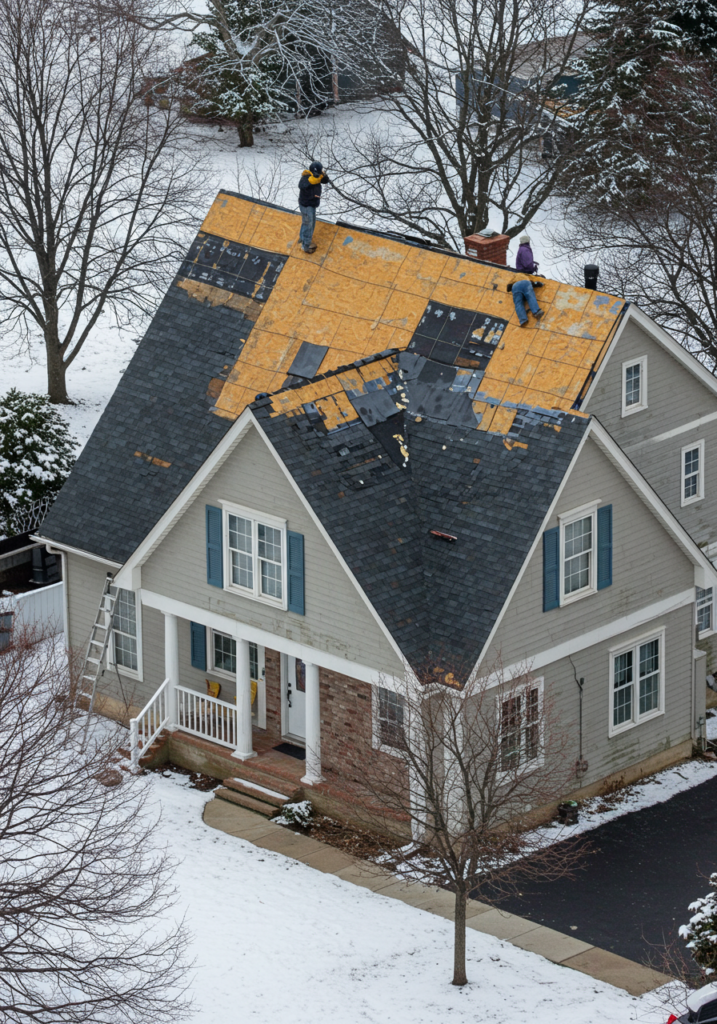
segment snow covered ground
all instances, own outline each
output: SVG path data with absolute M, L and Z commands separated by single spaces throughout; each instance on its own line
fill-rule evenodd
M 185 777 L 167 773 L 166 777 L 154 775 L 149 779 L 163 810 L 157 839 L 182 856 L 174 877 L 181 897 L 175 912 L 186 915 L 196 962 L 191 989 L 195 1002 L 194 1024 L 244 1024 L 249 1021 L 294 1024 L 373 1024 L 440 1024 L 506 1024 L 511 1021 L 533 1024 L 593 1024 L 597 1021 L 661 1023 L 669 1016 L 654 993 L 638 998 L 492 937 L 468 929 L 467 944 L 469 985 L 458 990 L 450 984 L 452 961 L 452 923 L 320 872 L 296 861 L 205 827 L 200 817 L 207 795 L 190 788 Z

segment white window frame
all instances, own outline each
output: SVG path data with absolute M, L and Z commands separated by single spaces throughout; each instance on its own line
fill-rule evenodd
M 715 611 L 714 598 L 714 591 L 712 587 L 707 588 L 696 588 L 695 613 L 695 624 L 698 628 L 698 609 L 709 606 L 710 610 L 710 626 L 706 629 L 702 630 L 698 630 L 698 639 L 702 639 L 711 636 L 715 632 L 714 627 L 714 615 Z M 703 596 L 700 598 L 700 592 Z
M 222 501 L 223 517 L 224 590 L 284 610 L 288 609 L 287 525 L 287 521 L 264 513 L 231 503 Z M 261 524 L 277 530 L 281 533 L 282 583 L 282 596 L 280 600 L 261 593 L 260 586 L 260 574 L 258 550 L 258 527 Z M 231 570 L 231 555 L 229 545 L 229 515 L 234 515 L 252 521 L 252 529 L 253 588 L 248 588 L 232 583 Z
M 533 678 L 523 684 L 513 686 L 498 692 L 496 696 L 497 704 L 496 710 L 498 727 L 498 738 L 499 742 L 498 759 L 499 764 L 498 777 L 510 775 L 511 769 L 502 769 L 503 704 L 508 699 L 519 697 L 524 702 L 521 711 L 521 717 L 524 713 L 525 703 L 525 695 L 532 690 L 538 689 L 538 725 L 540 733 L 539 740 L 540 752 L 537 757 L 529 759 L 524 758 L 526 725 L 531 723 L 521 722 L 519 727 L 521 735 L 520 742 L 520 759 L 519 764 L 526 768 L 539 767 L 544 764 L 545 757 L 544 752 L 545 737 L 543 712 L 544 706 L 544 676 Z
M 687 445 L 681 449 L 680 461 L 680 486 L 681 506 L 684 507 L 703 500 L 704 496 L 704 473 L 705 451 L 705 439 L 700 440 Z M 687 476 L 685 472 L 685 454 L 696 449 L 700 450 L 699 452 L 698 490 L 696 495 L 685 497 L 685 484 Z
M 371 686 L 372 744 L 373 749 L 377 750 L 395 757 L 402 757 L 401 748 L 383 743 L 381 737 L 380 706 L 380 686 L 377 684 Z M 405 715 L 405 704 L 404 707 L 404 730 L 407 726 Z M 404 696 L 396 689 L 395 691 L 399 697 Z M 393 690 L 393 687 L 383 687 L 384 689 Z
M 126 588 L 116 588 L 117 590 L 122 589 L 134 595 L 135 603 L 136 641 L 137 647 L 137 669 L 133 670 L 123 665 L 117 664 L 115 650 L 115 630 L 112 622 L 110 624 L 110 640 L 107 650 L 107 656 L 108 666 L 114 669 L 122 675 L 141 681 L 143 680 L 142 628 L 142 605 L 139 591 L 133 591 Z
M 640 357 L 627 360 L 622 363 L 622 416 L 623 418 L 637 412 L 642 411 L 648 408 L 647 375 L 647 356 L 645 355 Z M 637 365 L 640 365 L 640 401 L 627 406 L 627 370 Z
M 560 607 L 565 606 L 597 593 L 597 511 L 602 499 L 598 499 L 558 516 L 560 531 L 559 558 L 559 581 Z M 587 587 L 569 594 L 565 594 L 565 528 L 573 523 L 589 517 L 592 519 L 592 543 L 590 564 L 589 583 Z
M 608 733 L 609 737 L 619 735 L 664 714 L 665 698 L 665 628 L 664 627 L 631 639 L 609 650 L 609 726 Z M 653 640 L 658 640 L 660 653 L 658 707 L 642 715 L 639 714 L 639 647 Z M 619 655 L 633 651 L 633 681 L 632 718 L 626 722 L 614 726 L 614 693 L 615 660 Z
M 252 723 L 260 728 L 266 729 L 266 685 L 265 648 L 259 644 L 255 644 L 257 651 L 258 678 L 254 680 L 257 684 L 256 706 L 252 705 Z M 236 685 L 236 671 L 232 673 L 215 667 L 214 660 L 214 636 L 218 635 L 233 641 L 235 645 L 235 661 L 236 659 L 236 644 L 237 638 L 220 630 L 209 628 L 209 650 L 207 660 L 207 674 L 224 680 L 231 681 Z

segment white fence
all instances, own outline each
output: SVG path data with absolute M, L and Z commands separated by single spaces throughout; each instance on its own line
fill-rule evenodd
M 57 583 L 20 594 L 0 598 L 0 614 L 13 614 L 13 629 L 24 628 L 31 629 L 46 635 L 54 635 L 64 630 L 64 582 Z

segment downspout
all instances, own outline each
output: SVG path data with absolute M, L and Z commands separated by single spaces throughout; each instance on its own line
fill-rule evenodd
M 69 624 L 69 607 L 68 580 L 66 552 L 53 547 L 50 543 L 46 543 L 45 547 L 48 552 L 55 555 L 60 555 L 63 587 L 63 630 L 66 650 L 69 656 L 70 649 Z
M 578 679 L 575 667 L 571 658 L 569 658 L 573 671 L 575 680 L 579 693 L 579 751 L 578 758 L 575 765 L 575 774 L 579 778 L 587 772 L 589 766 L 587 761 L 583 757 L 583 712 L 584 676 Z

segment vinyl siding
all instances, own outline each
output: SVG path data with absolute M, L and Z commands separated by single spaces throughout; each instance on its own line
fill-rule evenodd
M 561 725 L 574 740 L 575 758 L 578 754 L 578 690 L 574 673 L 585 678 L 583 734 L 583 755 L 591 766 L 579 785 L 587 785 L 690 738 L 691 723 L 694 604 L 689 604 L 640 626 L 620 633 L 573 655 L 537 670 L 560 708 Z M 613 585 L 566 606 L 542 612 L 543 554 L 539 544 L 507 609 L 484 665 L 529 663 L 532 657 L 561 643 L 611 623 L 639 609 L 693 588 L 695 569 L 664 528 L 590 437 L 572 470 L 547 528 L 558 526 L 558 516 L 596 499 L 613 507 Z M 628 641 L 660 630 L 665 627 L 665 713 L 614 737 L 608 735 L 610 707 L 610 650 Z
M 280 638 L 290 639 L 374 669 L 395 672 L 403 671 L 401 662 L 373 616 L 258 432 L 251 428 L 142 567 L 142 587 L 268 631 Z M 205 536 L 205 505 L 219 505 L 223 501 L 234 502 L 254 511 L 287 520 L 287 529 L 302 534 L 305 539 L 305 615 L 283 611 L 207 584 Z
M 634 322 L 628 322 L 585 409 L 597 417 L 697 543 L 701 545 L 717 541 L 717 419 L 662 441 L 654 442 L 652 438 L 701 417 L 717 412 L 717 397 Z M 701 501 L 681 507 L 681 449 L 702 439 L 705 441 L 705 496 Z M 622 366 L 625 361 L 647 355 L 648 408 L 622 418 Z
M 560 515 L 594 500 L 613 505 L 613 584 L 603 590 L 563 607 L 543 613 L 543 563 L 542 544 L 538 545 L 497 631 L 488 661 L 500 657 L 504 665 L 512 664 L 664 599 L 694 587 L 694 567 L 660 523 L 595 443 L 589 437 L 566 484 L 547 528 L 558 527 Z

